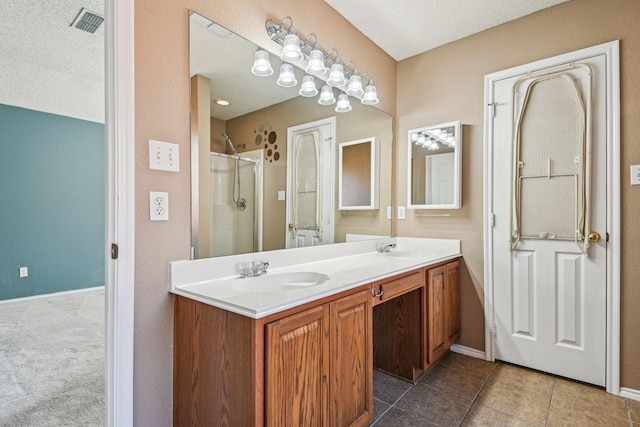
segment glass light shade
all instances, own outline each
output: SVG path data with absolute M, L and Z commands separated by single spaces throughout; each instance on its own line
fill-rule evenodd
M 364 91 L 364 95 L 361 101 L 363 103 L 361 104 L 369 105 L 373 105 L 378 104 L 379 100 L 377 96 L 377 91 L 376 86 L 372 83 L 370 82 L 366 87 Z
M 432 141 L 432 142 L 427 148 L 427 149 L 432 151 L 440 149 L 439 148 L 439 146 L 437 142 L 436 141 Z
M 363 95 L 364 91 L 363 89 L 361 76 L 357 74 L 354 74 L 350 77 L 348 87 L 346 93 L 352 96 L 359 96 Z
M 283 48 L 281 55 L 282 60 L 288 62 L 297 62 L 303 60 L 303 55 L 301 51 L 300 44 L 300 40 L 296 34 L 287 34 L 285 37 Z
M 426 137 L 422 134 L 421 134 L 417 137 L 417 141 L 416 144 L 423 146 L 427 145 L 426 144 Z
M 347 94 L 343 93 L 338 96 L 338 99 L 337 104 L 335 110 L 337 112 L 347 112 L 351 111 L 352 108 Z
M 319 99 L 318 98 L 318 103 L 321 105 L 330 105 L 335 104 L 336 100 L 334 96 L 333 91 L 331 87 L 327 85 L 326 85 L 322 87 Z
M 313 49 L 310 53 L 308 64 L 306 68 L 306 73 L 314 75 L 322 75 L 326 72 L 326 68 L 324 62 L 324 55 L 321 50 L 317 49 Z
M 411 136 L 411 140 L 412 142 L 416 142 L 418 139 L 418 134 L 416 133 L 412 133 Z
M 297 83 L 293 69 L 292 65 L 287 63 L 283 63 L 280 68 L 280 72 L 279 76 L 277 80 L 277 84 L 282 87 L 294 87 Z
M 344 73 L 344 69 L 343 65 L 338 63 L 334 63 L 331 67 L 329 77 L 327 83 L 331 86 L 338 87 L 342 86 L 346 84 L 346 79 Z
M 252 73 L 257 76 L 269 76 L 273 74 L 273 69 L 270 62 L 268 52 L 261 49 L 258 49 L 255 53 L 254 63 L 251 70 Z
M 302 80 L 301 86 L 299 94 L 304 97 L 312 97 L 317 95 L 318 91 L 315 82 L 314 77 L 310 75 L 305 75 Z

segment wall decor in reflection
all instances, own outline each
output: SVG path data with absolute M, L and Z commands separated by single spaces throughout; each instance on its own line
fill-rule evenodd
M 270 125 L 260 124 L 257 129 L 254 130 L 255 136 L 255 145 L 260 146 L 265 149 L 265 160 L 271 162 L 280 160 L 280 154 L 278 150 L 277 139 L 277 134 Z

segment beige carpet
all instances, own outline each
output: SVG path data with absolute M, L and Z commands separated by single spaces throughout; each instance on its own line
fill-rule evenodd
M 57 295 L 40 298 L 0 303 L 0 426 L 105 426 L 104 288 L 87 291 Z

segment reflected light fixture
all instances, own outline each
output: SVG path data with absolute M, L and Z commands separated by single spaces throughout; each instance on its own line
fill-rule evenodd
M 274 70 L 271 65 L 268 52 L 259 48 L 255 53 L 254 59 L 254 63 L 251 69 L 252 73 L 257 76 L 268 76 L 272 75 Z
M 309 39 L 313 36 L 315 40 L 313 47 L 309 44 L 308 47 L 312 49 L 309 53 L 308 63 L 305 71 L 309 74 L 317 76 L 320 76 L 326 73 L 326 68 L 324 60 L 324 55 L 319 44 L 317 40 L 317 36 L 312 32 L 305 40 L 306 43 L 309 43 Z
M 296 85 L 297 81 L 293 70 L 293 66 L 288 63 L 283 63 L 280 68 L 280 73 L 277 80 L 277 84 L 282 87 L 292 87 Z
M 344 86 L 347 81 L 345 76 L 344 67 L 342 64 L 339 56 L 336 49 L 331 49 L 336 52 L 335 62 L 331 66 L 329 74 L 329 79 L 328 77 L 327 82 L 330 86 L 337 87 Z
M 336 100 L 333 93 L 333 89 L 329 86 L 328 85 L 324 85 L 321 90 L 319 100 L 318 98 L 318 103 L 321 105 L 330 105 L 335 104 Z
M 338 96 L 337 104 L 334 111 L 342 113 L 351 111 L 352 107 L 351 107 L 348 95 L 345 93 L 343 93 Z
M 317 95 L 318 91 L 316 86 L 314 77 L 310 75 L 305 75 L 302 80 L 301 87 L 299 93 L 301 96 L 308 97 L 312 97 Z

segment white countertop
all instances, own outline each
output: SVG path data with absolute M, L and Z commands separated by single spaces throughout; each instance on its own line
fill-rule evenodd
M 460 240 L 404 238 L 399 237 L 303 248 L 282 250 L 205 259 L 170 262 L 170 292 L 252 318 L 261 318 L 309 302 L 345 291 L 371 282 L 444 261 L 460 256 Z M 240 262 L 258 259 L 268 261 L 270 266 L 264 277 L 297 272 L 308 272 L 324 274 L 329 278 L 314 286 L 303 286 L 275 287 L 257 292 L 241 290 L 254 278 L 240 278 L 235 267 Z M 377 252 L 375 245 L 381 241 L 397 244 L 391 255 Z

